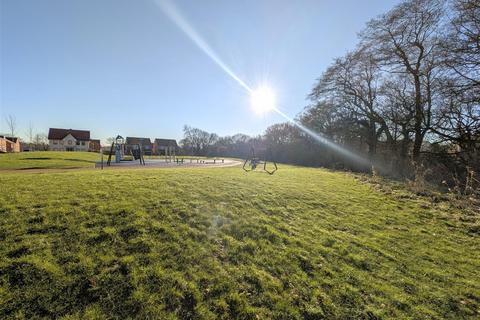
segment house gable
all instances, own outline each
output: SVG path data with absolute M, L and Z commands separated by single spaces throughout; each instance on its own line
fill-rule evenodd
M 147 146 L 151 147 L 151 143 L 152 145 L 150 138 L 132 137 L 126 137 L 126 144 L 129 145 L 138 144 L 143 146 L 143 147 Z
M 176 140 L 172 139 L 160 139 L 156 138 L 154 141 L 154 144 L 158 147 L 178 147 Z
M 69 141 L 73 141 L 71 142 L 76 143 L 77 139 L 71 134 L 69 134 L 65 136 L 62 140 L 64 143 L 65 144 Z
M 50 140 L 60 140 L 64 139 L 67 135 L 71 135 L 77 140 L 89 141 L 90 139 L 90 131 L 84 130 L 63 129 L 57 128 L 51 128 L 49 129 L 48 138 Z

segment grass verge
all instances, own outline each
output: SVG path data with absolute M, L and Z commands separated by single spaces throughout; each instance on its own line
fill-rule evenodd
M 88 152 L 68 152 L 46 151 L 37 151 L 35 152 L 30 152 L 12 153 L 0 154 L 0 170 L 15 170 L 38 169 L 61 169 L 95 167 L 95 162 L 100 161 L 100 156 L 98 153 Z

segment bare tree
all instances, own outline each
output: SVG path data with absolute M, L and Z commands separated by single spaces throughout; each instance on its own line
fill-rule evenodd
M 387 118 L 390 125 L 395 146 L 394 149 L 398 151 L 399 161 L 400 159 L 399 168 L 402 172 L 404 168 L 411 142 L 412 134 L 414 130 L 415 104 L 415 96 L 413 84 L 405 75 L 400 74 L 384 81 L 380 89 L 381 97 L 383 101 L 385 117 Z
M 427 84 L 433 80 L 426 79 L 428 74 L 432 75 L 432 69 L 436 67 L 434 57 L 439 46 L 438 30 L 440 27 L 445 0 L 409 0 L 401 3 L 387 13 L 369 22 L 366 29 L 361 34 L 362 41 L 375 50 L 377 58 L 394 73 L 404 73 L 410 76 L 413 82 L 415 95 L 414 106 L 414 139 L 412 157 L 414 164 L 418 164 L 421 149 L 424 138 L 429 129 L 427 125 L 431 116 L 428 103 L 428 89 Z
M 317 84 L 313 89 L 310 98 L 314 101 L 323 100 L 327 99 L 353 116 L 356 120 L 357 124 L 364 128 L 364 134 L 368 147 L 368 152 L 371 159 L 375 157 L 378 139 L 383 135 L 390 146 L 393 144 L 393 138 L 390 132 L 390 129 L 382 113 L 383 111 L 378 99 L 378 92 L 382 76 L 377 62 L 365 48 L 360 48 L 355 51 L 346 55 L 345 57 L 337 59 L 333 65 L 322 75 Z
M 36 133 L 34 137 L 34 142 L 36 150 L 41 150 L 45 151 L 48 150 L 48 145 L 49 147 L 47 135 L 45 134 L 40 134 Z
M 15 136 L 17 127 L 16 117 L 10 114 L 5 117 L 5 121 L 9 130 L 9 134 L 13 137 Z
M 184 149 L 188 149 L 194 155 L 207 155 L 211 151 L 210 148 L 212 146 L 216 143 L 218 139 L 218 135 L 214 133 L 209 133 L 203 130 L 185 125 L 184 128 L 184 138 L 180 142 Z
M 28 137 L 29 149 L 31 151 L 33 151 L 34 147 L 34 128 L 32 122 L 29 122 L 28 130 L 27 133 Z
M 454 0 L 452 4 L 452 9 L 453 15 L 442 43 L 444 56 L 444 62 L 449 72 L 449 76 L 456 80 L 452 84 L 451 90 L 455 90 L 457 94 L 461 93 L 463 99 L 473 101 L 480 102 L 480 3 L 476 0 Z
M 28 134 L 29 143 L 33 143 L 34 135 L 34 128 L 32 122 L 29 122 L 28 130 L 27 134 Z
M 116 140 L 116 138 L 115 137 L 109 137 L 106 139 L 107 145 L 111 146 L 113 142 L 114 143 Z

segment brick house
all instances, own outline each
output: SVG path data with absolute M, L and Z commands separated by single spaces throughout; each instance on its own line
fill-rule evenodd
M 175 156 L 178 146 L 176 140 L 172 139 L 158 139 L 158 138 L 154 140 L 153 147 L 153 153 L 156 155 Z
M 99 139 L 91 139 L 89 145 L 89 151 L 92 152 L 100 152 L 101 148 L 101 144 Z
M 0 135 L 0 153 L 4 153 L 21 152 L 21 143 L 19 138 L 17 137 L 11 137 Z
M 139 146 L 141 146 L 144 155 L 152 155 L 152 144 L 150 138 L 132 137 L 126 137 L 126 143 L 125 141 L 126 151 L 128 153 L 130 153 L 130 151 L 135 149 Z

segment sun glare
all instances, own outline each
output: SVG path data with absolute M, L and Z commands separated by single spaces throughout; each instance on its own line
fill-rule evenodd
M 262 86 L 251 92 L 251 105 L 253 110 L 258 114 L 263 114 L 274 109 L 275 107 L 275 97 L 274 93 L 271 88 L 266 86 Z

